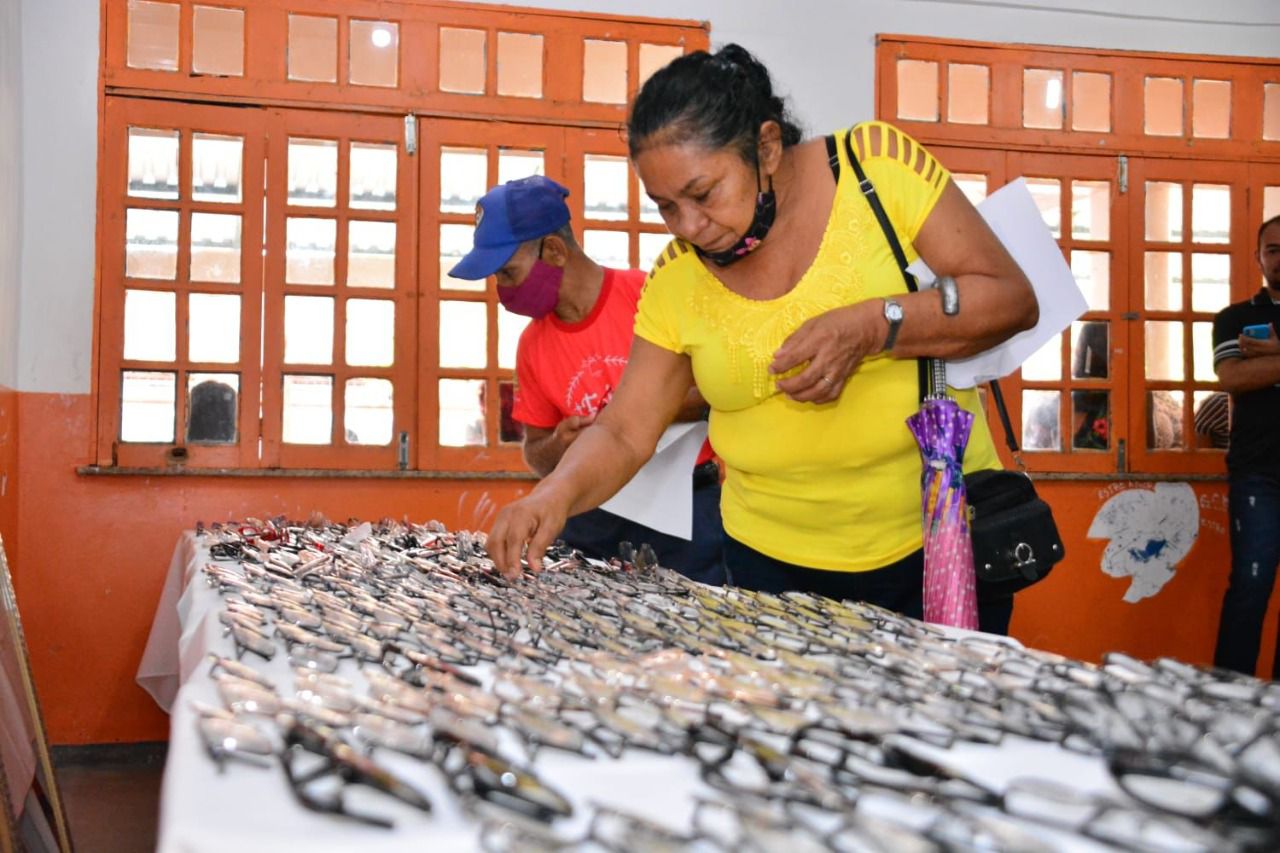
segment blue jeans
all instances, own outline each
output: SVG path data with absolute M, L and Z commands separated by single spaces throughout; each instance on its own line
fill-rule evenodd
M 923 550 L 919 550 L 896 562 L 871 571 L 851 572 L 812 569 L 772 558 L 726 535 L 724 548 L 726 565 L 730 584 L 748 589 L 776 593 L 787 591 L 807 592 L 840 600 L 861 601 L 877 605 L 909 617 L 920 619 L 923 615 Z M 979 629 L 989 633 L 1007 635 L 1014 599 L 1010 596 L 979 603 Z
M 1216 666 L 1251 675 L 1255 675 L 1263 625 L 1280 560 L 1280 480 L 1263 474 L 1230 478 L 1228 506 L 1232 560 L 1229 584 L 1223 600 L 1214 662 Z M 1277 657 L 1272 669 L 1272 679 L 1280 678 L 1280 636 L 1277 640 Z
M 693 540 L 686 540 L 665 534 L 599 508 L 569 518 L 560 536 L 567 544 L 580 550 L 588 556 L 603 559 L 617 556 L 619 543 L 624 540 L 639 548 L 643 542 L 652 546 L 662 566 L 673 569 L 694 580 L 713 585 L 722 585 L 726 582 L 723 548 L 725 536 L 720 511 L 721 485 L 714 484 L 693 489 Z

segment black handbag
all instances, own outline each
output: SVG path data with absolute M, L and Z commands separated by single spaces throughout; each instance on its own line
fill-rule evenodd
M 1066 553 L 1050 506 L 1037 495 L 1033 482 L 1024 471 L 998 470 L 975 471 L 964 476 L 979 601 L 991 601 L 1007 597 L 1045 578 Z M 909 273 L 907 259 L 885 210 L 846 136 L 846 154 L 892 251 L 909 292 L 919 291 L 914 276 Z M 937 396 L 946 393 L 942 362 L 919 358 L 918 382 L 921 403 L 932 390 Z M 993 380 L 988 384 L 1004 430 L 1007 445 L 1021 468 L 1019 449 L 998 382 Z M 834 137 L 828 137 L 828 152 L 834 171 L 836 162 Z

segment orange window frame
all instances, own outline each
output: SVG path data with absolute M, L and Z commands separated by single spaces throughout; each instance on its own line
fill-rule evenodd
M 1072 249 L 1110 251 L 1110 302 L 1105 311 L 1088 311 L 1081 321 L 1102 320 L 1110 324 L 1110 376 L 1104 381 L 1071 377 L 1072 330 L 1062 337 L 1062 381 L 1025 381 L 1019 371 L 1002 382 L 1015 429 L 1020 429 L 1022 390 L 1043 389 L 1061 391 L 1060 429 L 1063 452 L 1027 452 L 1022 455 L 1031 469 L 1081 475 L 1096 474 L 1214 475 L 1222 472 L 1222 453 L 1194 440 L 1192 395 L 1217 388 L 1217 383 L 1194 379 L 1193 323 L 1211 322 L 1213 313 L 1191 311 L 1190 254 L 1198 249 L 1229 255 L 1231 261 L 1230 302 L 1248 298 L 1259 286 L 1252 234 L 1263 215 L 1262 184 L 1274 186 L 1280 206 L 1280 141 L 1263 139 L 1263 85 L 1280 81 L 1280 61 L 1011 45 L 881 35 L 877 47 L 876 113 L 928 145 L 954 173 L 981 173 L 1007 181 L 1022 175 L 1052 177 L 1061 181 L 1062 248 L 1069 261 Z M 1111 181 L 1110 234 L 1104 243 L 1081 241 L 1071 234 L 1070 182 L 1074 179 Z M 1089 389 L 1111 393 L 1112 440 L 1107 452 L 1072 450 L 1071 391 Z M 1229 244 L 1193 245 L 1189 193 L 1193 184 L 1225 184 L 1231 188 L 1231 228 Z M 1183 184 L 1183 239 L 1175 247 L 1145 240 L 1144 187 L 1147 179 Z M 989 69 L 987 125 L 948 122 L 948 63 L 986 65 Z M 1022 127 L 1023 69 L 1062 70 L 1062 130 Z M 1183 262 L 1181 311 L 1148 311 L 1144 301 L 1144 252 L 1160 248 L 1179 252 Z M 922 121 L 897 118 L 899 59 L 936 63 L 937 121 Z M 1104 73 L 1110 76 L 1110 133 L 1072 131 L 1072 72 Z M 1151 136 L 1144 131 L 1145 78 L 1167 76 L 1182 80 L 1182 136 Z M 1149 380 L 1145 374 L 1146 320 L 1181 322 L 1183 363 L 1181 380 Z M 1223 80 L 1231 82 L 1228 139 L 1192 137 L 1194 80 Z M 1181 448 L 1170 451 L 1147 446 L 1147 392 L 1159 390 L 1184 392 Z
M 627 230 L 630 263 L 637 264 L 639 233 L 663 233 L 661 224 L 639 221 L 637 180 L 631 173 L 627 221 L 588 222 L 582 220 L 582 160 L 584 153 L 626 154 L 618 129 L 625 119 L 625 105 L 585 102 L 582 89 L 585 39 L 625 42 L 628 101 L 638 87 L 641 45 L 676 47 L 685 52 L 708 47 L 707 25 L 700 23 L 417 0 L 353 0 L 338 7 L 329 0 L 162 0 L 177 9 L 176 69 L 133 68 L 128 65 L 129 4 L 124 0 L 102 0 L 101 104 L 106 131 L 100 149 L 98 306 L 95 351 L 96 458 L 101 466 L 154 468 L 177 461 L 191 468 L 296 468 L 526 472 L 518 444 L 498 441 L 499 386 L 513 380 L 512 371 L 498 366 L 497 301 L 491 284 L 483 293 L 443 291 L 439 279 L 439 225 L 472 218 L 438 211 L 440 143 L 544 149 L 546 173 L 571 187 L 575 227 Z M 183 396 L 178 394 L 174 442 L 151 445 L 119 442 L 120 370 L 157 366 L 123 361 L 123 263 L 114 247 L 123 245 L 121 178 L 129 156 L 117 116 L 132 112 L 157 116 L 151 127 L 174 128 L 220 116 L 211 126 L 245 137 L 245 240 L 242 246 L 241 390 L 237 447 L 187 447 L 185 460 L 175 460 L 174 448 L 183 444 Z M 341 160 L 337 208 L 288 207 L 287 139 L 310 136 L 339 141 L 399 142 L 397 223 L 395 292 L 347 288 L 344 282 L 346 228 L 337 228 L 334 287 L 325 289 L 284 283 L 285 222 L 290 215 L 374 219 L 384 218 L 344 208 L 347 165 Z M 350 298 L 389 298 L 395 299 L 395 360 L 390 368 L 345 367 L 342 308 Z M 327 365 L 284 365 L 283 313 L 286 296 L 332 295 L 335 300 L 333 362 Z M 389 446 L 347 446 L 343 434 L 343 380 L 355 376 L 390 379 L 395 383 L 393 441 Z M 333 376 L 331 444 L 320 447 L 284 443 L 282 384 L 284 374 Z M 243 75 L 222 77 L 192 71 L 194 7 L 212 6 L 243 11 Z M 488 361 L 480 371 L 439 368 L 440 299 L 482 301 L 487 307 Z M 482 378 L 488 392 L 485 447 L 448 447 L 440 445 L 439 378 Z M 287 52 L 290 13 L 334 18 L 337 34 L 334 84 L 289 80 Z M 349 84 L 349 40 L 352 20 L 394 22 L 398 28 L 397 86 L 384 88 Z M 440 30 L 448 26 L 486 32 L 485 92 L 473 95 L 439 91 Z M 496 94 L 499 32 L 542 35 L 543 97 L 527 98 Z M 261 233 L 265 251 L 260 264 L 252 249 Z M 180 357 L 186 317 L 177 316 Z

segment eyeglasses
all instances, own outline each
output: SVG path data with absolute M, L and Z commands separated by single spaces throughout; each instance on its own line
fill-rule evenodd
M 331 780 L 335 778 L 345 785 L 361 785 L 375 789 L 415 808 L 429 812 L 432 808 L 430 800 L 423 794 L 368 758 L 361 755 L 338 738 L 336 733 L 295 720 L 286 728 L 285 747 L 281 760 L 289 785 L 298 801 L 309 810 L 339 815 L 370 825 L 390 828 L 394 822 L 383 816 L 350 810 L 345 804 L 344 787 L 332 788 Z

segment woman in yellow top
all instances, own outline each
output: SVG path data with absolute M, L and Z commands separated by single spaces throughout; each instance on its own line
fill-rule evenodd
M 835 135 L 837 163 L 823 138 L 803 142 L 761 63 L 732 43 L 716 53 L 687 54 L 653 75 L 636 98 L 628 126 L 632 164 L 675 238 L 653 267 L 641 299 L 630 361 L 612 401 L 532 493 L 502 510 L 489 537 L 489 551 L 502 572 L 518 572 L 523 547 L 534 570 L 568 516 L 592 508 L 614 494 L 648 458 L 694 380 L 710 407 L 710 439 L 727 466 L 722 499 L 727 567 L 733 584 L 770 591 L 796 590 L 869 601 L 918 618 L 922 609 L 921 458 L 904 420 L 918 408 L 917 358 L 972 356 L 1035 324 L 1038 314 L 1035 296 L 1021 271 L 942 167 L 921 145 L 890 125 L 871 121 Z M 848 160 L 845 135 L 888 213 L 910 262 L 921 256 L 936 274 L 953 276 L 961 310 L 947 315 L 935 291 L 910 292 Z M 978 414 L 965 455 L 966 471 L 1000 466 L 972 391 L 956 393 L 960 404 Z M 981 613 L 984 630 L 1007 630 L 1011 600 Z

